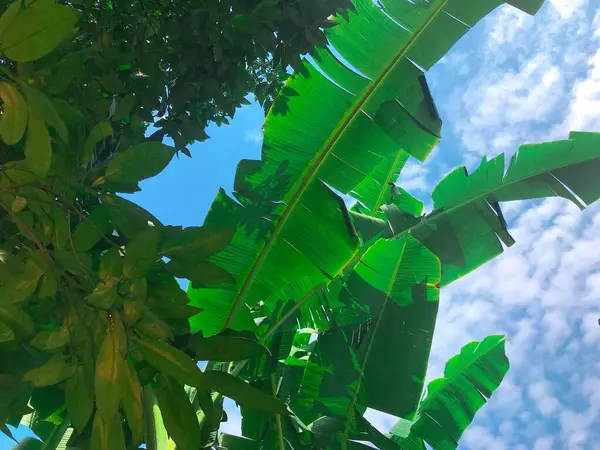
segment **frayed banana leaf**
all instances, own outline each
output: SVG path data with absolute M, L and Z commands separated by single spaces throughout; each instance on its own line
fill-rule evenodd
M 442 264 L 442 287 L 469 273 L 502 253 L 504 248 L 514 244 L 500 206 L 501 202 L 558 197 L 566 198 L 582 209 L 596 201 L 600 196 L 600 185 L 595 181 L 600 170 L 600 133 L 571 132 L 568 140 L 538 144 L 523 145 L 513 156 L 506 172 L 504 154 L 489 160 L 484 157 L 478 169 L 469 175 L 465 167 L 458 167 L 448 174 L 434 189 L 432 194 L 434 210 L 431 214 L 421 217 L 394 204 L 383 205 L 382 209 L 388 221 L 353 212 L 353 218 L 360 234 L 373 238 L 394 236 L 400 240 L 409 233 L 420 241 L 439 258 Z
M 490 336 L 479 342 L 475 341 L 464 346 L 459 354 L 450 359 L 446 364 L 444 377 L 433 381 L 428 385 L 427 396 L 420 404 L 417 416 L 409 428 L 405 422 L 399 422 L 391 431 L 390 435 L 394 441 L 402 445 L 405 441 L 412 442 L 416 439 L 422 439 L 434 450 L 453 450 L 457 448 L 460 437 L 472 421 L 476 413 L 487 401 L 501 383 L 509 368 L 509 363 L 505 353 L 505 336 Z

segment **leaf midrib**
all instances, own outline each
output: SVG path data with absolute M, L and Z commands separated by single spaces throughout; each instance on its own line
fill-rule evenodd
M 344 424 L 344 430 L 341 444 L 342 446 L 342 450 L 346 450 L 347 444 L 347 436 L 349 431 L 350 421 L 350 417 L 354 409 L 364 378 L 364 372 L 369 360 L 370 354 L 380 323 L 393 289 L 399 269 L 403 262 L 404 255 L 408 242 L 405 242 L 401 250 L 395 267 L 386 291 L 386 295 L 382 305 L 374 328 L 372 332 L 370 340 L 366 350 L 364 359 L 360 371 L 355 392 L 348 410 Z
M 348 114 L 345 119 L 329 139 L 319 157 L 311 167 L 296 191 L 268 239 L 265 243 L 255 261 L 250 272 L 247 276 L 232 307 L 229 315 L 223 327 L 224 329 L 230 327 L 239 308 L 243 302 L 261 266 L 288 217 L 297 205 L 306 188 L 315 178 L 322 164 L 349 125 L 360 112 L 363 106 L 400 60 L 405 56 L 408 51 L 437 16 L 443 9 L 449 0 L 442 0 L 436 8 L 409 40 L 400 50 L 396 56 L 369 88 L 363 96 L 356 102 L 355 106 Z

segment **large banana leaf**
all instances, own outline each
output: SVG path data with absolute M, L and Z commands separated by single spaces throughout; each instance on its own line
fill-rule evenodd
M 428 385 L 427 396 L 420 404 L 417 417 L 409 427 L 404 420 L 400 422 L 391 430 L 392 439 L 403 447 L 404 441 L 413 442 L 421 437 L 434 450 L 453 450 L 457 448 L 460 437 L 472 421 L 477 411 L 483 406 L 498 387 L 509 369 L 509 363 L 505 353 L 505 336 L 490 336 L 479 342 L 475 341 L 464 346 L 459 354 L 450 359 L 445 366 L 444 377 L 433 381 Z
M 214 262 L 234 275 L 237 286 L 214 287 L 207 291 L 190 289 L 192 303 L 205 309 L 191 320 L 192 328 L 211 335 L 224 328 L 253 329 L 254 325 L 247 308 L 279 292 L 291 283 L 289 267 L 294 267 L 294 278 L 304 277 L 313 286 L 326 283 L 340 272 L 357 251 L 358 242 L 348 221 L 343 202 L 327 186 L 346 194 L 355 190 L 368 209 L 374 211 L 386 198 L 380 193 L 398 173 L 407 156 L 398 154 L 403 150 L 422 160 L 439 140 L 441 124 L 420 67 L 427 69 L 444 55 L 469 27 L 500 3 L 492 0 L 481 1 L 476 7 L 462 0 L 441 0 L 430 2 L 399 0 L 384 2 L 385 11 L 370 0 L 356 0 L 355 9 L 347 19 L 335 18 L 341 25 L 327 30 L 332 49 L 319 50 L 314 63 L 304 62 L 302 71 L 289 79 L 265 120 L 262 161 L 242 161 L 235 177 L 235 200 L 220 191 L 206 220 L 206 224 L 234 226 L 237 230 L 230 246 L 214 258 Z M 300 290 L 290 297 L 296 301 L 308 292 Z M 392 16 L 399 14 L 400 22 Z
M 368 407 L 401 417 L 412 418 L 421 398 L 437 310 L 440 274 L 439 260 L 411 235 L 404 239 L 390 240 L 381 239 L 368 250 L 354 269 L 340 293 L 341 304 L 346 305 L 353 301 L 367 308 L 369 316 L 366 322 L 357 330 L 363 337 L 346 339 L 339 330 L 321 335 L 307 365 L 296 397 L 292 400 L 292 408 L 304 422 L 312 422 L 311 429 L 327 448 L 345 448 L 358 432 L 355 421 Z
M 442 265 L 442 286 L 447 284 L 470 272 L 503 252 L 503 244 L 510 247 L 514 242 L 507 230 L 507 226 L 498 203 L 509 201 L 557 197 L 567 198 L 583 209 L 600 198 L 600 185 L 595 181 L 600 170 L 600 133 L 571 132 L 568 140 L 532 145 L 523 145 L 513 156 L 505 173 L 504 155 L 500 155 L 488 161 L 485 157 L 477 170 L 469 175 L 463 166 L 453 170 L 437 185 L 433 192 L 434 211 L 423 219 L 402 215 L 386 210 L 393 231 L 399 238 L 408 233 L 412 234 L 440 258 Z

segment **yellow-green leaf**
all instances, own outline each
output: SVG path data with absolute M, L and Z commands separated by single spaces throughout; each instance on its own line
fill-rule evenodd
M 95 389 L 96 405 L 99 415 L 102 415 L 104 419 L 109 420 L 116 414 L 120 401 L 121 397 L 119 381 L 119 373 L 123 364 L 123 358 L 120 351 L 119 334 L 109 330 L 106 335 L 100 348 L 96 363 L 95 382 Z
M 23 381 L 30 382 L 35 387 L 42 387 L 54 385 L 71 376 L 74 370 L 74 366 L 65 362 L 61 354 L 56 354 L 41 367 L 28 371 L 23 377 Z
M 24 134 L 27 123 L 28 115 L 28 110 L 26 101 L 17 89 L 12 85 L 6 82 L 0 82 L 0 97 L 3 101 L 2 110 L 3 108 L 2 117 L 0 120 L 0 136 L 7 145 L 14 145 L 20 141 Z
M 96 413 L 93 424 L 90 450 L 126 450 L 120 414 L 116 413 L 108 420 L 104 419 L 101 414 Z
M 6 26 L 0 35 L 1 47 L 6 57 L 18 62 L 34 61 L 53 51 L 62 41 L 70 35 L 80 15 L 76 9 L 52 2 L 42 1 L 31 2 L 26 8 L 20 10 Z
M 191 386 L 203 386 L 203 374 L 197 366 L 194 361 L 181 351 L 166 343 L 160 341 L 141 338 L 134 335 L 130 335 L 130 340 L 136 344 L 138 348 L 142 353 L 146 361 L 160 371 L 175 378 L 181 382 Z
M 69 137 L 67 128 L 52 102 L 46 95 L 38 90 L 33 88 L 25 83 L 19 81 L 19 85 L 24 94 L 31 112 L 32 111 L 40 118 L 44 120 L 46 124 L 55 129 L 58 135 L 64 142 L 68 143 Z

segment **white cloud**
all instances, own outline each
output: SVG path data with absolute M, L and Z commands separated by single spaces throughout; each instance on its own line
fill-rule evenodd
M 550 383 L 546 380 L 536 382 L 530 385 L 528 393 L 529 395 L 535 402 L 538 410 L 545 416 L 551 415 L 560 408 L 560 402 L 552 395 Z
M 552 450 L 554 441 L 554 438 L 550 436 L 545 436 L 547 437 L 541 437 L 536 440 L 534 445 L 533 450 Z
M 586 0 L 550 0 L 550 5 L 558 12 L 562 19 L 568 19 L 578 10 L 582 9 L 585 5 L 587 3 Z
M 259 145 L 262 144 L 263 138 L 263 134 L 262 130 L 258 130 L 252 129 L 250 130 L 246 130 L 244 134 L 244 140 L 247 142 Z

